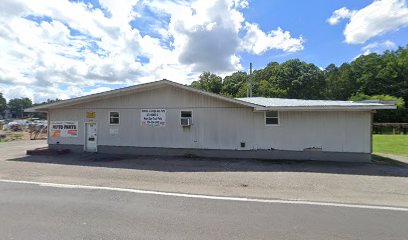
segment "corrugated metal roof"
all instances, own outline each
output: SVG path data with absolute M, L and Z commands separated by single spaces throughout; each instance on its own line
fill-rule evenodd
M 252 104 L 248 102 L 240 101 L 236 99 L 224 96 L 217 94 L 196 89 L 189 86 L 184 85 L 168 80 L 164 79 L 158 81 L 131 86 L 94 94 L 79 97 L 60 101 L 52 103 L 40 105 L 23 110 L 29 112 L 37 112 L 46 111 L 51 108 L 57 108 L 64 107 L 89 101 L 93 101 L 102 99 L 108 97 L 118 96 L 122 94 L 128 94 L 132 92 L 148 90 L 157 87 L 168 85 L 187 90 L 193 92 L 205 95 L 219 99 L 248 107 L 257 107 L 257 105 Z
M 251 107 L 255 110 L 263 111 L 268 109 L 285 110 L 364 110 L 387 109 L 394 109 L 396 108 L 394 103 L 385 103 L 387 104 L 369 102 L 361 103 L 363 102 L 340 101 L 316 100 L 287 99 L 279 98 L 265 98 L 261 97 L 243 98 L 232 98 L 200 90 L 164 79 L 163 80 L 142 84 L 94 94 L 56 102 L 37 106 L 31 108 L 25 109 L 26 112 L 47 111 L 51 108 L 57 108 L 64 107 L 89 101 L 96 101 L 108 97 L 112 97 L 151 89 L 165 85 L 169 85 L 186 90 L 216 98 L 225 101 L 241 105 L 247 107 Z
M 331 108 L 356 108 L 379 109 L 391 109 L 396 108 L 394 104 L 390 102 L 384 103 L 377 101 L 361 101 L 357 102 L 353 101 L 344 101 L 322 100 L 314 100 L 294 99 L 276 98 L 254 97 L 250 97 L 246 98 L 236 98 L 238 100 L 254 104 L 259 105 L 266 108 L 303 108 L 307 109 L 309 108 L 313 109 L 320 108 L 324 109 Z

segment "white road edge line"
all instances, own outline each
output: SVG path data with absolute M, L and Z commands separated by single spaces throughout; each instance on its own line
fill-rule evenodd
M 45 187 L 64 188 L 76 189 L 99 190 L 103 190 L 135 193 L 167 196 L 180 197 L 202 199 L 220 200 L 235 201 L 246 202 L 269 203 L 287 204 L 304 205 L 326 206 L 333 207 L 360 208 L 361 209 L 387 210 L 408 212 L 408 208 L 398 207 L 371 205 L 349 204 L 338 203 L 324 202 L 319 202 L 300 200 L 291 200 L 269 199 L 246 198 L 242 197 L 230 197 L 216 196 L 196 194 L 180 193 L 165 192 L 145 190 L 132 189 L 126 188 L 108 187 L 96 186 L 82 185 L 66 184 L 54 183 L 40 182 L 30 181 L 10 180 L 0 179 L 0 182 L 9 183 L 13 183 L 28 184 L 37 185 Z

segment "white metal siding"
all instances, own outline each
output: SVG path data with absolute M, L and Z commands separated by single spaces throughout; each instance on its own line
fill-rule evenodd
M 75 138 L 52 138 L 48 141 L 52 144 L 58 143 L 63 144 L 75 144 L 84 145 L 84 125 L 87 111 L 96 111 L 96 117 L 94 121 L 98 123 L 98 145 L 152 147 L 191 148 L 216 149 L 256 149 L 301 150 L 312 147 L 321 147 L 323 151 L 350 152 L 370 153 L 370 112 L 349 111 L 345 112 L 303 112 L 299 111 L 287 112 L 280 112 L 280 126 L 265 126 L 264 112 L 253 112 L 252 108 L 245 107 L 226 102 L 210 97 L 169 86 L 150 91 L 83 104 L 66 108 L 50 110 L 50 121 L 62 120 L 79 121 L 79 136 Z M 140 112 L 141 108 L 167 108 L 166 120 L 166 127 L 141 127 L 140 122 Z M 180 110 L 193 110 L 193 125 L 189 128 L 183 128 L 180 124 Z M 109 111 L 120 111 L 120 126 L 109 126 Z M 110 135 L 110 128 L 118 129 L 118 135 Z M 240 142 L 246 142 L 246 148 L 240 148 Z

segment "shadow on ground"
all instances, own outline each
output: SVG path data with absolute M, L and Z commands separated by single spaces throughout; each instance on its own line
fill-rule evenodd
M 238 159 L 216 159 L 198 158 L 176 157 L 127 156 L 96 153 L 70 153 L 65 155 L 47 156 L 41 155 L 25 156 L 20 158 L 8 159 L 8 161 L 70 165 L 93 167 L 118 168 L 140 170 L 170 172 L 298 172 L 321 173 L 358 175 L 383 176 L 408 177 L 408 166 L 396 165 L 388 162 L 380 161 L 375 161 L 371 163 L 352 163 L 312 161 L 290 161 Z

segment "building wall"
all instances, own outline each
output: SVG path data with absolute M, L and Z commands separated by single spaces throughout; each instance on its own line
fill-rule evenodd
M 149 147 L 184 148 L 248 150 L 255 149 L 268 149 L 301 151 L 307 148 L 320 148 L 324 151 L 370 153 L 370 112 L 350 111 L 336 112 L 320 111 L 308 112 L 304 111 L 280 112 L 280 126 L 265 126 L 264 112 L 254 112 L 252 108 L 245 107 L 188 91 L 169 86 L 149 91 L 72 106 L 60 109 L 50 110 L 49 115 L 50 121 L 79 121 L 79 136 L 75 138 L 49 138 L 49 144 L 66 144 L 83 145 L 85 140 L 84 133 L 84 125 L 87 121 L 86 112 L 93 111 L 97 113 L 94 120 L 98 125 L 98 145 Z M 144 108 L 166 108 L 166 127 L 148 127 L 140 125 L 140 111 Z M 193 125 L 188 128 L 180 126 L 180 110 L 193 110 Z M 120 111 L 120 126 L 109 125 L 109 111 Z M 247 143 L 245 148 L 240 147 L 241 142 Z

